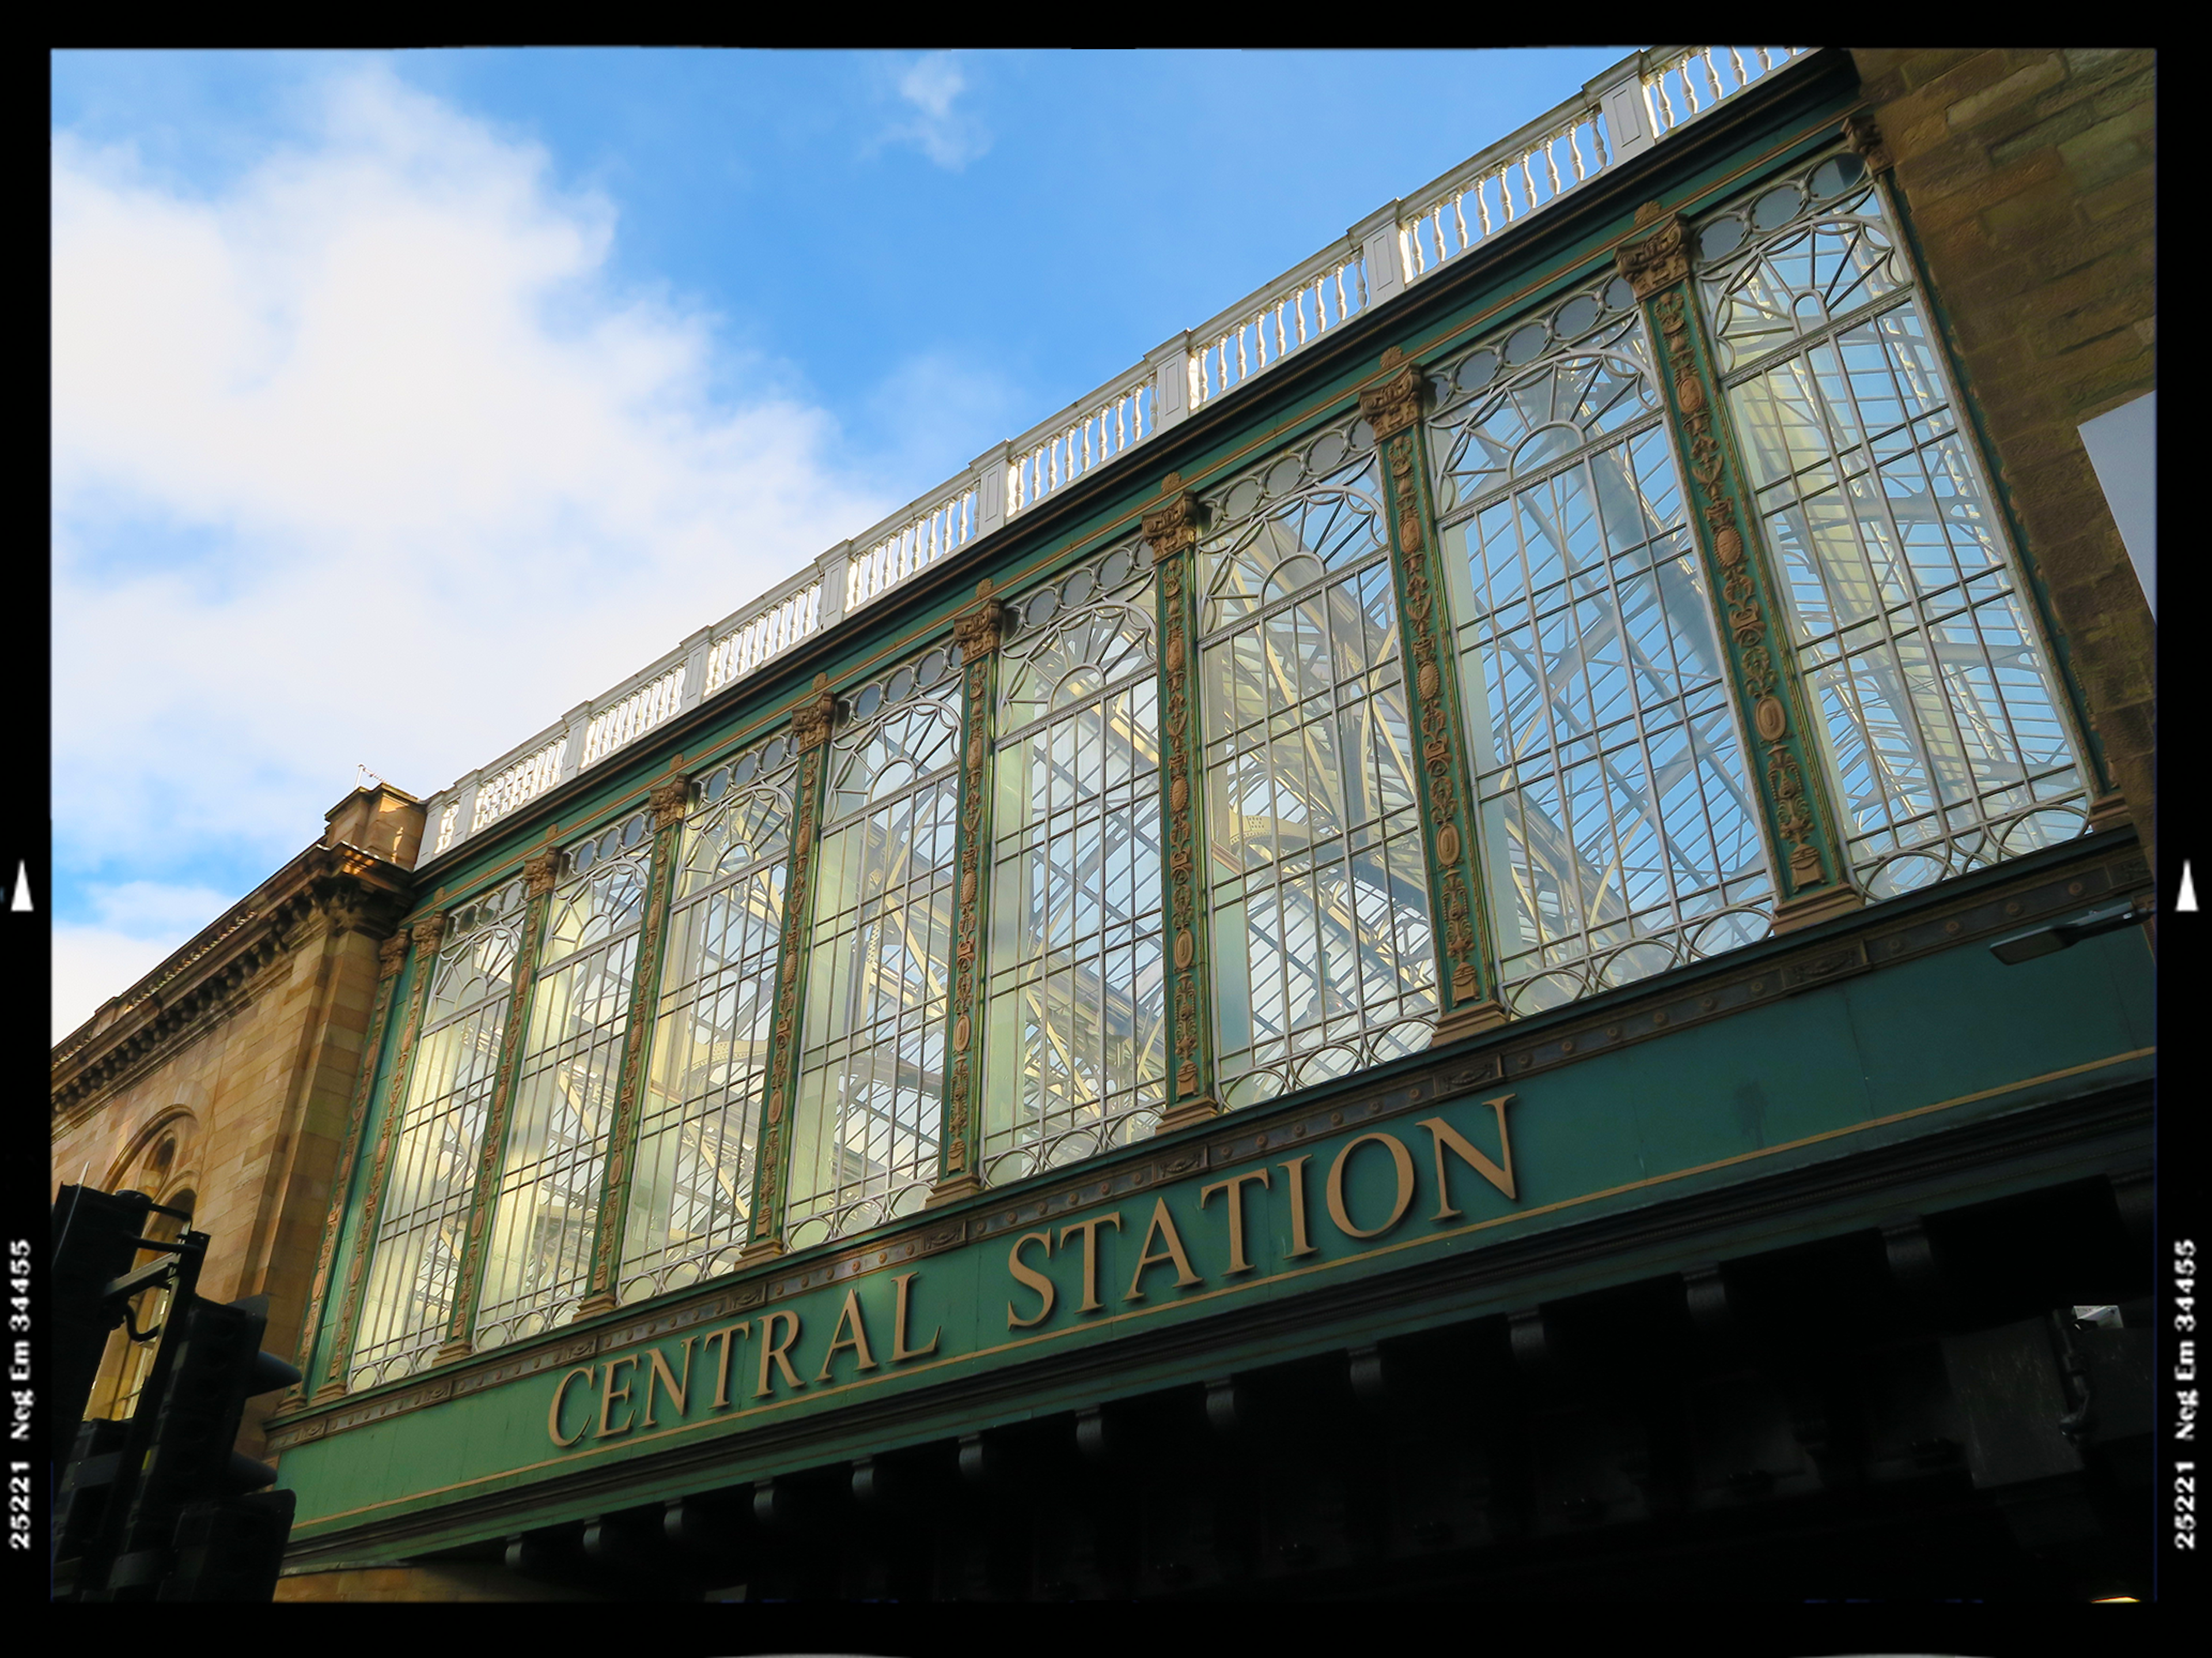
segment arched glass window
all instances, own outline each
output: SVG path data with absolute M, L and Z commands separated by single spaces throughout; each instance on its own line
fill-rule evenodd
M 588 1283 L 607 1143 L 617 1092 L 653 836 L 652 811 L 642 811 L 565 852 L 544 932 L 498 1181 L 492 1202 L 483 1288 L 477 1315 L 477 1346 L 495 1346 L 567 1321 Z
M 1772 884 L 1704 574 L 1693 546 L 1642 320 L 1629 284 L 1617 277 L 1593 284 L 1439 366 L 1433 374 L 1431 450 L 1473 768 L 1479 841 L 1498 951 L 1500 996 L 1516 1013 L 1535 1012 L 1756 938 L 1769 932 Z
M 801 1248 L 920 1209 L 937 1176 L 954 909 L 961 694 L 957 651 L 945 645 L 864 688 L 851 699 L 851 726 L 832 739 L 825 825 L 818 859 L 786 1219 L 789 1245 Z
M 1209 493 L 1206 531 L 1198 546 L 1200 672 L 1219 1074 L 1226 1104 L 1243 1105 L 1427 1045 L 1438 1007 L 1427 885 L 1378 454 L 1367 422 L 1357 418 L 1334 425 Z
M 519 878 L 450 913 L 432 972 L 423 1028 L 403 1099 L 352 1354 L 349 1386 L 357 1389 L 406 1376 L 424 1365 L 444 1337 L 514 975 L 527 900 L 526 883 Z
M 1161 937 L 1163 890 L 1155 611 L 1150 550 L 1139 540 L 1025 594 L 1008 608 L 997 720 L 987 1052 L 983 1074 L 985 1178 L 1000 1182 L 1084 1157 L 1152 1132 L 1166 1096 L 1165 997 Z
M 2087 807 L 2079 747 L 1974 446 L 1957 418 L 1957 403 L 1880 191 L 1854 154 L 1831 155 L 1784 181 L 1749 193 L 1701 222 L 1696 234 L 1698 286 L 1748 471 L 1759 520 L 1778 567 L 1797 660 L 1818 714 L 1823 754 L 1843 815 L 1850 865 L 1870 897 L 1890 896 L 2083 833 Z
M 745 1242 L 755 1178 L 755 1149 L 769 1061 L 796 773 L 792 739 L 785 734 L 746 751 L 695 780 L 672 902 L 657 1021 L 645 1084 L 618 1291 L 625 1303 L 674 1289 L 728 1269 Z

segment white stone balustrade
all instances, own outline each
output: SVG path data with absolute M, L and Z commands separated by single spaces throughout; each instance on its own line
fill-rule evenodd
M 1572 99 L 1407 197 L 1372 213 L 1337 241 L 1203 325 L 1164 343 L 1133 368 L 1019 437 L 985 452 L 961 475 L 853 538 L 526 744 L 429 799 L 436 856 L 569 777 L 608 758 L 669 719 L 732 686 L 778 656 L 1075 482 L 1107 466 L 1346 322 L 1393 299 L 1466 252 L 1511 229 L 1584 182 L 1641 153 L 1750 84 L 1808 55 L 1808 47 L 1661 47 L 1632 55 L 1591 81 Z

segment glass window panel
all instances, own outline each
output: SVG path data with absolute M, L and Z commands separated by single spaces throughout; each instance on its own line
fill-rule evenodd
M 1890 896 L 2085 831 L 2087 795 L 2075 738 L 2050 665 L 2029 623 L 2017 572 L 1978 459 L 1953 420 L 1953 397 L 1902 257 L 1894 249 L 1880 191 L 1869 181 L 1771 237 L 1700 270 L 1698 289 L 1732 373 L 1726 392 L 1744 443 L 1799 662 L 1820 717 L 1819 742 L 1843 813 L 1850 866 L 1871 896 Z
M 504 1344 L 568 1321 L 588 1284 L 602 1179 L 626 1029 L 653 839 L 651 813 L 639 812 L 565 853 L 562 879 L 552 891 L 490 1216 L 483 1284 L 476 1319 L 476 1343 L 480 1349 Z
M 1680 482 L 1647 372 L 1650 352 L 1638 316 L 1607 325 L 1602 360 L 1565 351 L 1477 398 L 1439 399 L 1431 446 L 1443 512 L 1443 562 L 1453 599 L 1485 876 L 1498 944 L 1501 996 L 1515 1012 L 1531 1013 L 1766 934 L 1771 887 L 1742 744 L 1730 714 L 1711 596 L 1688 534 Z M 1565 416 L 1558 439 L 1529 462 L 1469 472 L 1458 458 L 1489 452 L 1537 401 Z M 1789 475 L 1799 453 L 1785 409 L 1759 434 L 1769 469 Z
M 753 1197 L 756 1146 L 769 1060 L 796 773 L 787 738 L 764 745 L 774 768 L 763 768 L 758 748 L 694 783 L 693 809 L 684 825 L 649 1063 L 645 1076 L 617 1292 L 628 1303 L 727 1272 L 745 1243 Z
M 1199 697 L 1204 734 L 1219 1075 L 1227 1103 L 1244 1104 L 1386 1058 L 1431 1029 L 1438 1003 L 1415 790 L 1418 786 L 1387 551 L 1380 461 L 1364 422 L 1344 423 L 1228 483 L 1211 501 L 1213 526 L 1198 549 L 1203 612 Z
M 356 1389 L 403 1377 L 426 1365 L 445 1334 L 511 989 L 527 896 L 520 878 L 448 914 L 446 934 L 428 969 L 433 977 L 423 1023 L 400 1107 L 350 1362 L 349 1385 Z
M 830 814 L 819 850 L 786 1221 L 790 1246 L 801 1248 L 920 1209 L 936 1178 L 953 919 L 961 696 L 957 654 L 940 646 L 918 658 L 906 700 L 881 705 L 873 719 L 857 722 L 831 740 Z

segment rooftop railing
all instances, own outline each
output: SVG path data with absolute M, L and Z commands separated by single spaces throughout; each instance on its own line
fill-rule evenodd
M 793 647 L 1084 477 L 1115 463 L 1198 409 L 1237 391 L 1351 319 L 1394 299 L 1474 247 L 1510 231 L 1589 179 L 1662 141 L 1737 92 L 1805 53 L 1804 47 L 1669 46 L 1633 54 L 1585 85 L 1579 94 L 1413 194 L 1372 214 L 1337 241 L 1038 426 L 980 457 L 962 476 L 934 489 L 568 717 L 429 799 L 435 856 L 584 769 L 605 760 L 676 714 L 737 683 Z

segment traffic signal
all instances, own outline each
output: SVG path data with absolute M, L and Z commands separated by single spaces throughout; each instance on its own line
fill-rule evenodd
M 289 1492 L 247 1500 L 246 1494 L 273 1483 L 276 1470 L 233 1451 L 247 1399 L 298 1382 L 299 1371 L 259 1347 L 267 1323 L 267 1297 L 259 1296 L 223 1306 L 193 1297 L 171 1316 L 168 1363 L 106 1584 L 105 1598 L 119 1600 L 232 1598 L 239 1585 L 265 1582 L 258 1598 L 267 1599 L 289 1533 L 291 1509 Z M 221 1594 L 203 1597 L 198 1588 L 222 1589 Z
M 153 1200 L 136 1190 L 111 1194 L 76 1186 L 64 1186 L 53 1206 L 52 1222 L 55 1251 L 52 1272 L 52 1418 L 54 1460 L 59 1464 L 69 1459 L 111 1332 L 124 1318 L 124 1299 L 106 1293 L 112 1283 L 131 1272 Z

